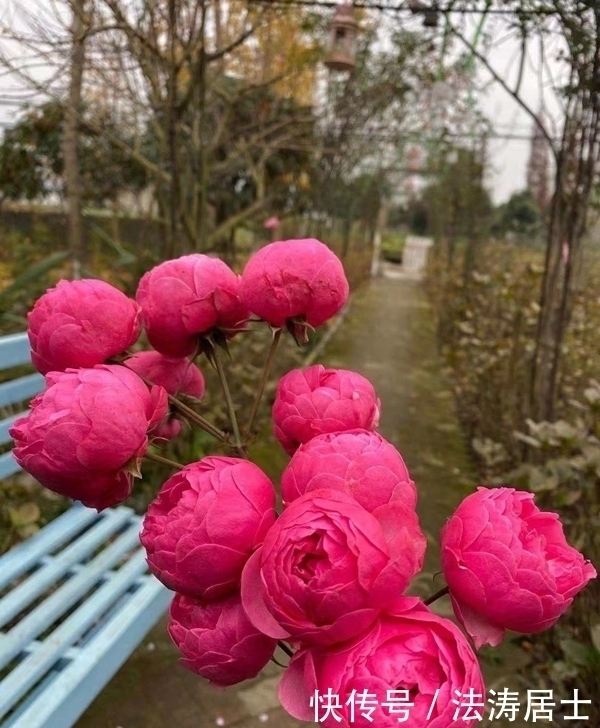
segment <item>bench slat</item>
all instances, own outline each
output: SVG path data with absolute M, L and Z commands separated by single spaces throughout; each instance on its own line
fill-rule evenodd
M 27 540 L 0 557 L 0 613 L 0 628 L 19 616 L 9 633 L 0 634 L 0 670 L 10 665 L 11 669 L 0 682 L 0 724 L 5 728 L 66 728 L 71 727 L 169 606 L 172 594 L 149 573 L 138 537 L 142 518 L 124 506 L 99 513 L 77 504 Z M 7 431 L 15 421 L 28 413 L 12 414 L 16 408 L 1 409 L 26 402 L 44 389 L 44 377 L 38 373 L 31 373 L 0 384 L 0 445 L 11 442 Z M 0 370 L 31 364 L 29 341 L 26 332 L 0 338 Z M 0 453 L 0 480 L 21 471 L 11 452 Z
M 44 377 L 40 374 L 29 374 L 25 377 L 20 377 L 9 382 L 3 382 L 0 386 L 0 407 L 6 407 L 7 404 L 13 404 L 16 402 L 23 402 L 44 389 Z
M 0 669 L 5 666 L 31 642 L 66 612 L 104 577 L 111 577 L 110 571 L 121 560 L 134 549 L 139 550 L 139 522 L 133 522 L 128 530 L 71 578 L 54 592 L 34 609 L 12 629 L 4 635 L 0 634 Z
M 44 556 L 54 551 L 60 546 L 68 541 L 79 532 L 101 517 L 94 511 L 79 504 L 73 506 L 24 542 L 17 545 L 0 557 L 0 591 L 39 562 Z
M 30 354 L 30 343 L 26 332 L 4 336 L 0 338 L 0 368 L 5 369 L 14 366 L 31 363 Z
M 0 603 L 0 626 L 4 625 L 25 609 L 36 599 L 65 575 L 73 566 L 89 555 L 122 527 L 131 517 L 129 509 L 124 509 L 120 511 L 104 511 L 102 520 L 94 525 L 79 538 L 45 565 L 35 571 L 20 584 L 6 595 Z
M 34 373 L 17 379 L 0 384 L 0 407 L 24 401 L 29 399 L 43 390 L 45 382 L 44 377 L 38 373 Z
M 89 696 L 97 694 L 117 671 L 166 610 L 173 595 L 154 578 L 148 576 L 140 580 L 143 584 L 129 599 L 126 604 L 108 621 L 77 659 L 55 676 L 44 691 L 34 699 L 27 702 L 25 706 L 3 724 L 3 728 L 62 728 L 73 725 L 90 703 Z
M 12 455 L 12 451 L 1 454 L 0 457 L 0 480 L 8 477 L 22 470 Z
M 9 430 L 16 420 L 25 416 L 28 414 L 28 411 L 23 411 L 2 420 L 0 420 L 0 444 L 5 444 L 13 441 L 9 434 Z
M 98 619 L 146 572 L 145 554 L 140 551 L 132 558 L 109 580 L 105 583 L 56 629 L 44 642 L 42 647 L 29 655 L 0 682 L 0 717 L 4 716 L 47 672 L 62 656 L 67 649 L 73 646 Z M 72 664 L 82 664 L 92 651 L 89 644 L 85 649 L 81 650 L 80 655 Z M 123 609 L 119 609 L 118 615 L 123 615 Z

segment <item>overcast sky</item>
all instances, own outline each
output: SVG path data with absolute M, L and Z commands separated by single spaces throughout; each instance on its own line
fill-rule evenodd
M 489 145 L 490 169 L 487 185 L 496 203 L 504 202 L 513 192 L 523 190 L 526 185 L 526 170 L 530 152 L 530 138 L 533 128 L 533 120 L 514 98 L 495 81 L 487 70 L 480 65 L 475 82 L 478 89 L 479 106 L 492 125 L 496 138 L 491 139 Z M 556 60 L 561 43 L 559 36 L 553 35 L 545 41 L 544 56 L 540 54 L 538 38 L 527 43 L 526 62 L 523 68 L 520 95 L 528 107 L 536 113 L 543 109 L 545 122 L 552 137 L 558 136 L 563 115 L 561 104 L 553 88 L 564 79 L 564 66 Z M 520 41 L 508 26 L 506 17 L 494 16 L 485 21 L 486 39 L 478 46 L 478 50 L 484 51 L 490 65 L 510 87 L 514 88 L 519 75 Z M 463 23 L 463 35 L 470 40 L 475 37 L 475 29 L 480 17 L 476 15 L 458 19 L 455 14 L 451 19 L 456 24 Z M 525 139 L 503 138 L 508 136 L 525 137 Z M 456 47 L 465 47 L 457 40 Z
M 475 84 L 480 88 L 479 99 L 480 108 L 492 123 L 495 134 L 501 137 L 507 135 L 528 137 L 524 139 L 495 138 L 490 141 L 489 154 L 491 169 L 486 182 L 496 204 L 504 201 L 514 192 L 525 188 L 526 169 L 530 148 L 529 137 L 532 130 L 532 119 L 496 82 L 490 82 L 489 74 L 480 69 Z M 554 59 L 557 50 L 556 45 L 550 47 L 547 57 L 545 70 L 541 76 L 539 70 L 541 66 L 537 45 L 531 45 L 528 62 L 523 71 L 521 92 L 528 105 L 536 111 L 543 105 L 551 119 L 560 120 L 560 105 L 550 88 L 560 74 L 560 67 Z M 516 60 L 520 44 L 507 32 L 506 23 L 502 18 L 495 17 L 486 22 L 486 29 L 492 41 L 486 48 L 488 60 L 501 76 L 512 84 L 517 76 L 518 71 Z M 0 78 L 0 125 L 5 126 L 14 120 L 18 107 L 14 102 L 14 90 L 23 84 L 18 80 L 2 74 Z M 14 24 L 17 16 L 14 10 L 20 3 L 16 0 L 0 0 L 0 21 L 4 26 Z M 465 17 L 453 15 L 451 19 L 464 23 L 463 30 L 466 37 L 473 38 L 479 15 Z M 27 0 L 27 8 L 32 9 L 37 4 L 50 10 L 52 0 Z M 36 78 L 40 79 L 48 73 L 42 66 L 35 71 Z M 0 32 L 0 49 L 10 49 Z M 461 46 L 457 41 L 456 48 Z

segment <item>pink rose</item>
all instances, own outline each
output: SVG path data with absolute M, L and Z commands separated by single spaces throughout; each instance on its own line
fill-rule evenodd
M 43 374 L 53 371 L 63 371 L 69 368 L 92 367 L 103 362 L 109 358 L 120 354 L 136 342 L 140 332 L 139 305 L 120 291 L 104 281 L 92 279 L 70 281 L 62 280 L 38 299 L 28 317 L 28 333 L 33 364 Z
M 441 537 L 442 566 L 450 591 L 456 615 L 474 640 L 478 648 L 484 644 L 498 645 L 506 629 L 526 633 L 539 632 L 553 625 L 570 605 L 574 597 L 596 574 L 594 567 L 575 549 L 567 544 L 558 514 L 540 511 L 534 503 L 533 494 L 505 487 L 488 489 L 480 486 L 477 492 L 465 498 L 443 529 Z
M 276 517 L 274 487 L 266 475 L 253 463 L 238 458 L 212 456 L 188 465 L 165 482 L 154 501 L 150 505 L 144 520 L 141 541 L 146 550 L 149 568 L 169 589 L 205 600 L 214 600 L 233 592 L 238 588 L 242 569 L 255 547 L 260 544 Z
M 321 325 L 341 310 L 348 299 L 349 287 L 341 262 L 327 246 L 315 239 L 277 241 L 260 249 L 248 260 L 242 275 L 240 294 L 246 306 L 255 314 L 275 327 L 282 327 L 291 319 L 302 319 L 314 328 Z
M 293 454 L 300 444 L 304 443 L 321 434 L 359 429 L 375 430 L 379 421 L 380 402 L 371 383 L 357 372 L 340 369 L 326 369 L 321 365 L 315 365 L 302 370 L 291 370 L 279 380 L 272 412 L 275 436 L 289 454 Z
M 289 503 L 305 493 L 324 488 L 343 490 L 352 495 L 369 512 L 392 501 L 400 501 L 413 510 L 417 500 L 417 491 L 402 457 L 395 447 L 377 433 L 361 430 L 352 430 L 347 432 L 329 433 L 315 437 L 299 447 L 282 475 L 281 484 L 284 503 Z
M 191 254 L 159 264 L 142 277 L 135 297 L 142 309 L 142 318 L 149 340 L 153 347 L 166 356 L 183 357 L 195 353 L 200 337 L 209 335 L 215 328 L 229 334 L 242 328 L 249 313 L 239 298 L 239 277 L 221 260 L 200 254 Z
M 168 630 L 173 641 L 184 656 L 179 660 L 183 666 L 205 678 L 215 687 L 224 687 L 233 685 L 256 676 L 269 661 L 277 645 L 277 641 L 264 635 L 253 627 L 246 616 L 241 604 L 240 596 L 236 593 L 214 602 L 205 603 L 177 593 L 171 603 Z
M 205 389 L 204 377 L 198 367 L 187 358 L 171 358 L 154 351 L 141 351 L 128 358 L 123 364 L 145 379 L 164 388 L 168 394 L 175 396 L 182 394 L 199 399 L 203 397 Z M 155 437 L 167 440 L 172 439 L 178 435 L 182 426 L 174 411 L 168 419 L 157 428 L 154 433 Z
M 155 351 L 142 351 L 134 354 L 124 362 L 126 366 L 144 378 L 162 387 L 171 395 L 183 394 L 199 399 L 203 397 L 205 389 L 205 383 L 203 375 L 197 366 L 187 358 L 173 358 L 165 356 Z
M 369 631 L 352 641 L 327 649 L 304 649 L 294 656 L 280 683 L 279 698 L 286 711 L 296 718 L 321 724 L 327 728 L 367 727 L 390 728 L 405 724 L 413 728 L 456 728 L 476 724 L 483 717 L 486 698 L 484 683 L 476 657 L 463 634 L 453 623 L 432 613 L 415 598 L 404 598 L 390 614 L 382 615 Z M 340 707 L 326 717 L 327 693 L 338 699 Z M 324 700 L 314 708 L 315 692 Z M 481 704 L 479 708 L 467 708 L 468 702 Z
M 425 540 L 415 524 L 398 503 L 385 506 L 371 514 L 346 493 L 320 489 L 292 502 L 267 533 L 263 546 L 252 555 L 244 570 L 242 578 L 242 602 L 250 619 L 257 628 L 274 638 L 298 641 L 303 644 L 334 644 L 353 637 L 372 623 L 382 609 L 391 604 L 401 595 L 416 572 L 422 568 Z
M 29 415 L 16 421 L 9 431 L 15 442 L 14 455 L 19 465 L 48 489 L 100 510 L 123 501 L 131 493 L 132 477 L 148 447 L 148 435 L 167 415 L 167 396 L 163 387 L 153 386 L 150 390 L 135 373 L 119 365 L 100 365 L 90 369 L 69 369 L 65 372 L 52 372 L 46 375 L 46 390 L 32 401 Z
M 264 221 L 263 226 L 266 230 L 274 230 L 279 227 L 281 223 L 280 219 L 276 216 L 271 216 Z

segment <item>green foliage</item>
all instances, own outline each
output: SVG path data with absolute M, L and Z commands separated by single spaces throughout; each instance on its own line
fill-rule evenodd
M 30 200 L 43 197 L 60 188 L 58 181 L 62 171 L 61 129 L 63 115 L 60 105 L 55 102 L 49 102 L 32 109 L 13 127 L 6 131 L 0 148 L 0 196 L 4 199 L 18 200 L 25 199 Z
M 507 202 L 499 206 L 494 212 L 494 221 L 491 228 L 492 234 L 498 238 L 512 236 L 516 241 L 531 242 L 537 239 L 541 235 L 543 219 L 539 207 L 528 190 L 513 193 Z
M 382 233 L 381 248 L 381 254 L 384 259 L 391 262 L 400 263 L 402 262 L 402 256 L 406 240 L 406 236 L 402 233 L 387 229 Z
M 59 102 L 51 101 L 29 110 L 16 125 L 6 132 L 0 148 L 0 198 L 15 200 L 43 198 L 52 193 L 64 194 L 62 132 L 64 120 L 64 108 Z M 114 146 L 108 139 L 109 135 L 116 136 L 127 142 L 128 135 L 125 130 L 119 128 L 108 109 L 88 109 L 79 130 L 79 158 L 83 200 L 89 203 L 102 204 L 106 201 L 114 200 L 122 189 L 141 190 L 148 182 L 143 168 L 121 149 Z
M 30 227 L 29 233 L 16 229 L 0 228 L 0 325 L 0 333 L 4 334 L 22 330 L 27 326 L 26 315 L 37 298 L 59 280 L 71 275 L 70 252 L 56 248 L 64 243 L 61 233 L 66 229 L 66 219 L 52 214 L 27 217 L 25 228 Z M 81 275 L 87 277 L 100 277 L 109 281 L 129 294 L 133 294 L 139 278 L 147 270 L 158 262 L 153 256 L 148 243 L 142 245 L 127 245 L 113 238 L 103 226 L 106 222 L 101 218 L 86 217 L 85 221 L 88 234 L 89 256 Z M 142 240 L 147 228 L 130 224 L 128 227 L 136 242 Z M 23 218 L 16 216 L 17 225 Z M 137 219 L 127 223 L 140 223 Z
M 427 232 L 439 239 L 484 239 L 487 235 L 490 223 L 492 206 L 489 195 L 483 184 L 484 170 L 484 162 L 477 151 L 463 147 L 449 146 L 441 151 L 437 163 L 437 174 L 435 180 L 423 191 L 422 199 L 425 204 L 427 217 Z
M 425 81 L 430 77 L 434 63 L 432 46 L 419 34 L 403 30 L 392 32 L 389 45 L 384 49 L 375 42 L 376 34 L 374 29 L 366 30 L 359 37 L 356 65 L 351 75 L 343 80 L 329 79 L 327 113 L 323 125 L 321 142 L 326 152 L 319 159 L 312 172 L 310 204 L 313 209 L 331 217 L 353 221 L 362 217 L 372 229 L 377 216 L 382 196 L 388 196 L 391 191 L 391 173 L 385 169 L 383 161 L 387 155 L 392 158 L 405 141 L 404 127 Z M 385 129 L 385 141 L 380 132 Z
M 540 508 L 560 512 L 567 539 L 597 565 L 600 561 L 600 383 L 594 379 L 600 354 L 597 282 L 598 262 L 590 260 L 576 300 L 559 374 L 560 398 L 555 422 L 535 422 L 528 418 L 529 375 L 539 309 L 538 304 L 542 257 L 538 252 L 521 246 L 487 243 L 485 256 L 467 284 L 457 270 L 459 263 L 449 270 L 439 257 L 432 262 L 427 283 L 438 321 L 438 337 L 446 357 L 457 401 L 459 415 L 479 468 L 481 482 L 510 485 L 534 492 Z M 600 667 L 599 579 L 594 581 L 579 595 L 558 627 L 531 641 L 535 664 L 527 670 L 532 685 L 544 684 L 560 692 L 578 687 L 582 694 L 593 696 Z M 600 715 L 594 705 L 590 711 L 591 724 L 597 725 Z
M 11 132 L 7 132 L 0 148 L 0 195 L 2 200 L 32 200 L 43 195 L 45 191 L 45 187 L 42 170 L 32 148 L 21 143 Z
M 513 432 L 523 427 L 529 386 L 528 375 L 537 320 L 537 296 L 541 273 L 535 256 L 521 255 L 519 249 L 506 245 L 487 243 L 485 256 L 480 267 L 465 282 L 459 263 L 449 271 L 446 262 L 438 257 L 432 265 L 428 285 L 438 319 L 438 337 L 452 372 L 459 412 L 470 441 L 474 438 L 502 443 L 506 449 L 508 462 L 519 460 L 523 447 L 513 439 Z
M 271 210 L 289 210 L 296 204 L 302 175 L 310 168 L 311 152 L 315 144 L 314 135 L 315 118 L 311 109 L 301 105 L 295 99 L 280 97 L 271 86 L 248 86 L 244 80 L 223 76 L 216 80 L 209 100 L 211 111 L 205 127 L 206 138 L 218 140 L 209 149 L 208 181 L 209 199 L 216 212 L 216 224 L 221 223 L 260 197 L 269 197 Z M 241 156 L 231 152 L 241 140 L 249 146 Z
M 2 245 L 0 249 L 0 263 L 6 272 L 7 284 L 0 291 L 0 335 L 26 329 L 26 315 L 33 303 L 45 290 L 67 274 L 68 269 L 66 265 L 68 252 L 58 251 L 48 254 L 47 250 L 53 250 L 54 244 L 50 231 L 45 225 L 38 223 L 33 226 L 33 235 L 29 236 L 15 230 L 0 230 Z
M 430 213 L 428 201 L 420 197 L 412 197 L 403 204 L 396 204 L 389 209 L 387 217 L 387 222 L 390 227 L 405 230 L 413 234 L 420 236 L 425 236 L 429 230 L 429 219 Z
M 542 457 L 536 457 L 534 463 L 524 463 L 510 474 L 531 491 L 548 493 L 553 504 L 557 506 L 571 505 L 581 500 L 595 502 L 600 479 L 600 383 L 592 379 L 579 400 L 571 400 L 569 404 L 571 409 L 569 420 L 561 419 L 554 422 L 536 423 L 527 419 L 527 433 L 516 431 L 515 437 L 533 447 Z M 594 531 L 583 534 L 584 539 L 595 537 Z M 593 516 L 600 517 L 596 507 Z
M 39 485 L 32 477 L 25 473 L 20 473 L 0 482 L 0 555 L 17 543 L 33 535 L 44 525 L 64 511 L 68 506 L 68 500 L 57 495 Z
M 40 279 L 53 270 L 64 263 L 69 256 L 69 251 L 63 251 L 54 253 L 30 266 L 7 287 L 0 291 L 0 303 L 3 303 L 13 295 L 26 288 L 30 284 L 34 284 Z
M 600 383 L 592 380 L 584 392 L 581 400 L 570 401 L 572 412 L 568 420 L 536 423 L 528 420 L 526 433 L 517 432 L 515 436 L 533 447 L 537 455 L 533 462 L 526 462 L 504 476 L 501 480 L 535 492 L 541 507 L 560 512 L 567 534 L 568 540 L 597 564 L 600 557 Z M 596 579 L 589 584 L 583 594 L 579 595 L 557 629 L 545 634 L 545 643 L 557 658 L 550 663 L 549 677 L 558 690 L 565 684 L 580 688 L 586 694 L 593 695 L 600 669 L 600 624 L 598 610 L 600 602 L 600 585 Z M 600 715 L 596 706 L 589 712 L 593 725 Z

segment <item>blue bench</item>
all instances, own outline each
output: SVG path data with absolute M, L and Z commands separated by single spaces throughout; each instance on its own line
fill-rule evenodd
M 33 536 L 0 557 L 0 725 L 4 728 L 70 728 L 167 609 L 172 594 L 149 574 L 138 536 L 142 519 L 127 507 L 119 507 L 98 513 L 77 503 Z M 9 443 L 8 429 L 26 410 L 13 414 L 16 405 L 20 405 L 42 389 L 44 379 L 38 374 L 29 374 L 0 384 L 0 445 Z M 30 363 L 27 335 L 17 334 L 0 338 L 0 371 Z M 16 473 L 20 470 L 11 453 L 0 454 L 0 480 Z

